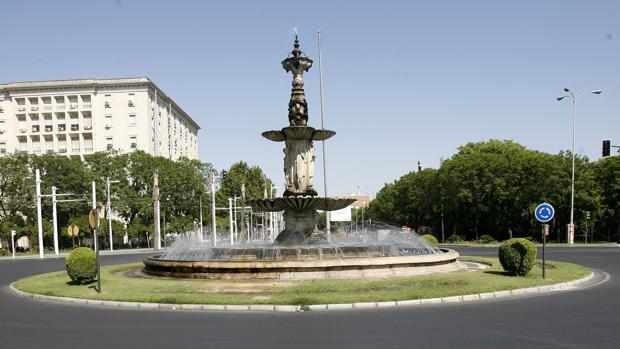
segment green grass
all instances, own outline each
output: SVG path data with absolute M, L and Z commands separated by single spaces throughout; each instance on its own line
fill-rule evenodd
M 508 277 L 502 270 L 497 258 L 469 257 L 462 257 L 461 260 L 475 260 L 492 264 L 491 268 L 480 271 L 437 275 L 380 279 L 289 281 L 257 280 L 237 281 L 211 280 L 190 280 L 167 278 L 144 278 L 126 275 L 142 267 L 141 263 L 114 266 L 102 268 L 102 294 L 97 293 L 93 285 L 72 285 L 65 271 L 32 276 L 15 282 L 15 287 L 24 291 L 47 295 L 106 300 L 183 304 L 314 304 L 404 300 L 440 297 L 498 291 L 546 285 L 582 278 L 590 273 L 589 269 L 575 264 L 556 262 L 548 262 L 547 277 L 543 281 L 540 267 L 536 266 L 527 277 Z

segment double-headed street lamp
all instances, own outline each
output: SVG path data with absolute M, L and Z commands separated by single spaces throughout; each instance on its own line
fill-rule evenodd
M 565 87 L 564 91 L 566 95 L 559 97 L 557 97 L 557 101 L 561 101 L 566 98 L 570 98 L 572 103 L 573 108 L 572 117 L 572 148 L 571 152 L 572 158 L 572 164 L 571 187 L 571 201 L 570 218 L 570 222 L 567 242 L 570 244 L 574 243 L 574 198 L 575 166 L 575 130 L 576 110 L 577 98 L 587 94 L 592 94 L 599 95 L 603 90 L 597 90 L 585 92 L 580 94 L 576 96 L 570 89 L 566 88 Z

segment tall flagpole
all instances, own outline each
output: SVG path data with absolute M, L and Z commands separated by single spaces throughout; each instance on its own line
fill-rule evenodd
M 317 32 L 317 41 L 318 51 L 319 67 L 320 89 L 320 105 L 321 125 L 321 129 L 324 129 L 324 110 L 323 101 L 324 97 L 323 90 L 323 81 L 322 64 L 321 45 L 320 29 Z M 324 139 L 322 142 L 322 149 L 324 189 L 324 194 L 326 198 L 328 195 L 327 187 L 326 168 L 325 141 Z M 330 212 L 325 210 L 326 218 L 326 232 L 328 241 L 332 240 L 331 239 L 330 224 Z

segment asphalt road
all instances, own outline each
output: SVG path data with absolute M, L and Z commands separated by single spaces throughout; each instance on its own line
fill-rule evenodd
M 49 303 L 16 297 L 8 288 L 9 283 L 28 275 L 63 269 L 63 259 L 0 261 L 0 348 L 255 348 L 492 348 L 620 348 L 620 248 L 549 248 L 547 255 L 549 259 L 576 262 L 608 273 L 612 279 L 600 285 L 581 290 L 560 292 L 533 297 L 398 308 L 295 313 L 202 312 L 118 309 Z M 102 256 L 104 265 L 139 261 L 147 255 Z M 462 248 L 456 248 L 464 255 L 495 255 L 496 248 Z

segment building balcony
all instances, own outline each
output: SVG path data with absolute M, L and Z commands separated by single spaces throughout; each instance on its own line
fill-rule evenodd
M 51 111 L 52 110 L 52 106 L 50 105 L 44 105 L 43 108 L 43 110 L 47 111 Z
M 40 130 L 40 126 L 36 125 L 33 125 L 31 130 L 33 133 L 41 131 Z
M 79 131 L 79 124 L 71 124 L 71 131 Z
M 91 103 L 83 103 L 82 105 L 82 109 L 90 110 L 92 106 L 91 107 Z
M 65 104 L 57 104 L 56 106 L 56 110 L 65 110 Z
M 32 111 L 38 111 L 39 109 L 39 107 L 35 105 L 36 106 L 31 106 L 30 109 Z
M 45 128 L 45 132 L 52 132 L 53 130 L 53 126 L 51 125 L 46 125 Z
M 66 131 L 66 125 L 64 124 L 59 124 L 58 127 L 58 131 L 62 131 L 62 132 Z

